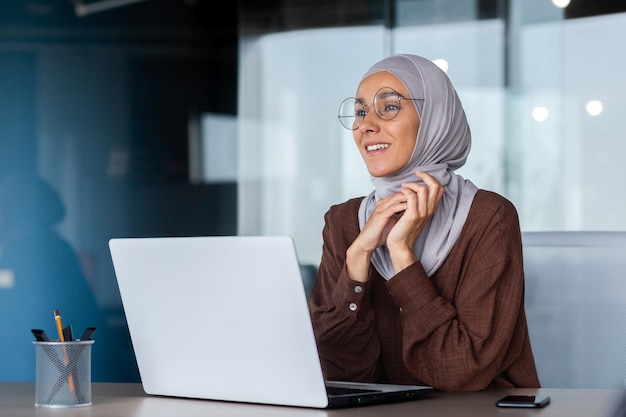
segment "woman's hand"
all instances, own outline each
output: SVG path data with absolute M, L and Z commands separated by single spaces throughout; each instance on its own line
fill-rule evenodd
M 396 214 L 406 209 L 406 197 L 400 192 L 378 200 L 374 209 L 366 223 L 357 237 L 347 250 L 346 255 L 346 261 L 348 274 L 351 279 L 364 282 L 369 279 L 369 268 L 372 253 L 380 246 L 384 244 L 389 232 L 396 222 Z
M 401 192 L 405 199 L 406 208 L 404 212 L 397 220 L 387 236 L 385 242 L 389 251 L 393 266 L 396 273 L 409 266 L 417 260 L 414 251 L 414 245 L 419 234 L 433 215 L 441 200 L 445 190 L 438 180 L 426 173 L 416 171 L 416 176 L 422 179 L 423 183 L 412 182 L 403 184 Z
M 424 181 L 424 185 L 413 182 L 404 184 L 401 191 L 379 200 L 373 212 L 358 236 L 347 251 L 346 258 L 348 273 L 351 279 L 364 282 L 368 279 L 369 266 L 372 254 L 379 246 L 386 244 L 389 249 L 393 266 L 396 273 L 405 268 L 416 261 L 414 250 L 415 241 L 426 223 L 432 216 L 444 193 L 444 188 L 435 178 L 426 173 L 416 172 L 416 176 Z

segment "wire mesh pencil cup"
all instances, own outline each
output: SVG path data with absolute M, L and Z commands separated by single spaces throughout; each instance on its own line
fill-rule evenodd
M 36 349 L 36 384 L 35 405 L 41 407 L 78 407 L 91 405 L 91 347 L 95 340 L 82 340 L 65 342 L 55 341 L 34 341 Z

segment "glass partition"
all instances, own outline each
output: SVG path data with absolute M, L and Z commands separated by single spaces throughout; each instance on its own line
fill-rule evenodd
M 325 16 L 322 22 L 288 19 L 305 11 L 294 6 L 289 15 L 278 12 L 271 21 L 283 23 L 274 27 L 253 8 L 244 7 L 240 41 L 239 107 L 239 202 L 238 229 L 240 234 L 289 234 L 295 237 L 303 262 L 319 263 L 323 215 L 330 205 L 368 193 L 373 188 L 350 134 L 341 128 L 335 117 L 340 100 L 354 93 L 362 74 L 371 64 L 390 53 L 416 53 L 445 65 L 466 109 L 473 136 L 472 152 L 460 173 L 480 186 L 504 194 L 518 207 L 522 230 L 617 230 L 626 228 L 626 219 L 621 209 L 625 202 L 621 189 L 619 155 L 624 155 L 623 101 L 620 96 L 625 80 L 620 74 L 624 58 L 620 48 L 626 14 L 589 10 L 579 5 L 569 11 L 548 0 L 477 1 L 460 2 L 440 0 L 369 2 L 370 15 L 346 2 L 305 9 L 313 16 Z M 341 16 L 351 24 L 340 25 Z M 353 19 L 344 18 L 355 10 Z
M 107 243 L 111 237 L 125 237 L 236 234 L 237 189 L 234 166 L 235 134 L 237 59 L 236 2 L 222 5 L 222 18 L 216 21 L 213 7 L 207 2 L 157 1 L 126 2 L 93 0 L 88 2 L 11 0 L 0 2 L 0 318 L 0 380 L 35 380 L 35 361 L 32 328 L 44 329 L 50 338 L 58 338 L 52 310 L 60 308 L 64 325 L 71 325 L 77 338 L 86 326 L 96 326 L 92 374 L 94 381 L 137 381 L 139 377 Z M 223 161 L 215 158 L 218 153 L 228 156 Z

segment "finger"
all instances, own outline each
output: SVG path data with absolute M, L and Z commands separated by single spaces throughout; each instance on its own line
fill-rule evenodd
M 407 201 L 407 196 L 401 191 L 379 200 L 376 205 L 373 215 L 376 214 L 380 214 L 386 217 L 394 215 L 406 209 Z
M 422 179 L 431 191 L 429 194 L 430 204 L 434 204 L 436 206 L 441 199 L 445 191 L 444 186 L 440 183 L 438 179 L 425 172 L 416 171 L 415 175 L 419 178 Z
M 444 189 L 438 182 L 432 183 L 430 185 L 419 183 L 408 183 L 404 184 L 402 189 L 407 198 L 407 206 L 416 208 L 417 215 L 422 217 L 429 216 L 434 212 L 443 194 Z
M 401 189 L 406 199 L 406 203 L 407 211 L 409 215 L 408 218 L 414 220 L 427 215 L 427 203 L 429 198 L 428 195 L 428 187 L 422 184 L 411 183 L 413 184 L 407 184 Z
M 419 178 L 427 185 L 434 188 L 438 187 L 442 187 L 441 183 L 434 177 L 428 173 L 420 171 L 415 171 L 415 175 Z

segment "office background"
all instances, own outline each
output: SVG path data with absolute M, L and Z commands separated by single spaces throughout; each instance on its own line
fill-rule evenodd
M 254 234 L 288 234 L 294 236 L 302 263 L 316 264 L 319 260 L 323 215 L 329 205 L 369 192 L 372 186 L 349 134 L 335 120 L 339 101 L 353 94 L 363 72 L 380 57 L 397 52 L 416 53 L 444 64 L 465 106 L 475 140 L 467 165 L 459 172 L 480 186 L 506 195 L 517 205 L 523 230 L 625 230 L 621 159 L 626 128 L 622 44 L 626 34 L 626 1 L 573 0 L 565 9 L 548 0 L 286 0 L 230 2 L 219 7 L 203 0 L 76 1 L 40 0 L 0 1 L 0 288 L 1 346 L 14 346 L 16 361 L 0 362 L 0 380 L 34 380 L 31 327 L 54 329 L 51 310 L 39 312 L 50 322 L 30 321 L 15 313 L 49 280 L 67 280 L 68 268 L 43 247 L 7 258 L 10 244 L 25 231 L 9 231 L 21 223 L 6 212 L 45 218 L 73 252 L 102 317 L 96 337 L 94 380 L 116 381 L 138 380 L 107 245 L 110 237 Z M 14 179 L 36 174 L 46 182 L 63 206 L 62 216 L 49 216 L 46 207 Z M 51 265 L 48 269 L 26 272 L 24 265 Z M 30 274 L 31 285 L 24 290 L 22 274 Z M 72 288 L 64 295 L 85 298 Z M 55 298 L 54 286 L 45 295 Z

